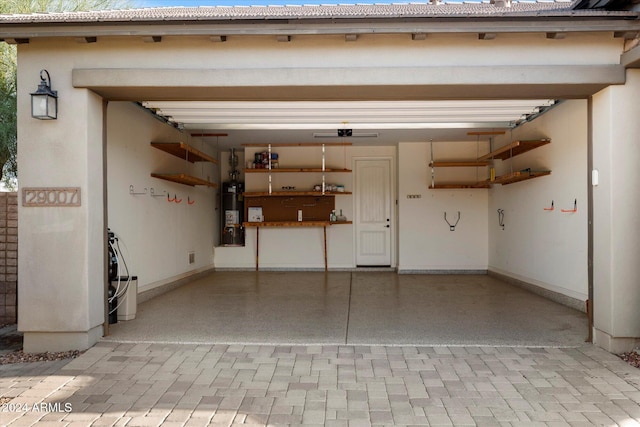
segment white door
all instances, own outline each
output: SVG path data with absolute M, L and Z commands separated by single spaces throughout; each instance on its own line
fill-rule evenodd
M 356 266 L 391 266 L 391 227 L 392 223 L 391 164 L 390 159 L 377 159 L 375 160 L 356 160 L 355 171 L 355 192 Z

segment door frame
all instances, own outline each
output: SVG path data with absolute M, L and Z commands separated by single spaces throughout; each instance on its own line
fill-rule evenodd
M 357 189 L 358 172 L 357 165 L 357 161 L 371 161 L 388 160 L 390 168 L 389 170 L 390 198 L 390 204 L 391 226 L 389 243 L 390 247 L 390 268 L 397 269 L 397 255 L 398 247 L 397 240 L 399 223 L 398 225 L 397 220 L 398 216 L 397 211 L 398 207 L 397 192 L 397 184 L 396 169 L 397 155 L 391 156 L 356 156 L 352 157 L 353 183 L 353 188 Z M 357 207 L 356 199 L 358 196 L 354 192 L 353 203 L 354 220 L 353 233 L 353 266 L 357 269 L 357 257 L 358 243 L 357 238 L 359 225 L 356 220 L 358 216 L 356 211 Z M 363 269 L 368 267 L 359 267 Z

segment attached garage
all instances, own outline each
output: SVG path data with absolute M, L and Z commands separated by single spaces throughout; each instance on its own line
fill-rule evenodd
M 627 237 L 638 225 L 638 127 L 640 82 L 639 13 L 632 1 L 617 10 L 595 9 L 567 2 L 503 4 L 430 4 L 223 8 L 174 8 L 0 17 L 0 39 L 18 45 L 19 77 L 18 97 L 20 186 L 19 323 L 27 351 L 90 347 L 106 329 L 108 228 L 115 232 L 132 275 L 137 275 L 138 297 L 146 298 L 218 270 L 355 270 L 385 267 L 400 274 L 451 273 L 489 274 L 529 288 L 584 311 L 589 301 L 595 343 L 611 351 L 635 346 L 640 336 L 640 270 L 635 259 L 640 243 Z M 262 222 L 243 223 L 244 245 L 224 245 L 222 190 L 230 179 L 232 148 L 245 205 L 262 209 Z M 31 118 L 29 100 L 41 69 L 47 69 L 59 98 L 57 120 L 41 121 Z M 80 189 L 80 205 L 30 206 L 24 195 L 46 189 Z M 340 222 L 318 217 L 315 198 L 345 217 Z M 270 221 L 266 206 L 275 202 L 283 212 L 301 214 Z M 190 162 L 192 153 L 202 153 L 211 160 Z M 157 146 L 184 143 L 177 153 Z M 315 200 L 295 205 L 303 195 Z M 520 153 L 532 141 L 544 142 Z

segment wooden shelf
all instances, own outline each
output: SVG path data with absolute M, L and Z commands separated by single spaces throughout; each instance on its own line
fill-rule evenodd
M 165 152 L 190 162 L 200 162 L 205 161 L 215 164 L 219 163 L 216 159 L 194 148 L 183 142 L 169 143 L 151 142 L 151 146 Z
M 517 171 L 505 175 L 497 176 L 494 181 L 490 181 L 491 184 L 498 184 L 507 185 L 513 183 L 527 180 L 543 176 L 551 175 L 551 171 Z
M 491 187 L 491 183 L 487 181 L 482 182 L 468 183 L 439 183 L 434 185 L 430 185 L 428 189 L 487 189 Z
M 243 192 L 244 197 L 282 196 L 326 196 L 345 195 L 349 195 L 353 192 L 333 192 L 325 191 L 324 195 L 321 191 L 273 191 L 272 193 L 266 192 Z
M 352 224 L 352 221 L 273 221 L 269 222 L 244 222 L 242 226 L 249 227 L 324 227 L 334 225 Z
M 494 158 L 504 160 L 518 155 L 550 143 L 551 139 L 539 139 L 541 140 L 516 141 L 478 158 L 479 161 L 488 160 Z
M 489 161 L 433 161 L 429 163 L 431 167 L 484 167 L 489 165 Z
M 214 188 L 217 188 L 217 184 L 203 179 L 185 174 L 160 174 L 152 173 L 151 176 L 152 177 L 169 181 L 186 185 L 193 186 L 201 185 Z
M 341 172 L 349 173 L 353 171 L 349 169 L 339 169 L 325 168 L 324 171 L 320 168 L 280 168 L 268 169 L 264 169 L 244 169 L 244 173 L 301 173 L 311 172 L 312 173 L 323 173 L 321 172 L 330 173 L 336 173 L 334 172 L 343 173 Z

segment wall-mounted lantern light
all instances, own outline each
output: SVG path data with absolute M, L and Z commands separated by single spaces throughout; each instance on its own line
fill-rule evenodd
M 51 88 L 51 80 L 48 71 L 43 69 L 40 73 L 41 81 L 35 93 L 31 93 L 31 111 L 32 117 L 42 120 L 53 120 L 57 119 L 57 91 L 53 91 Z

